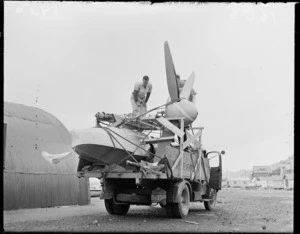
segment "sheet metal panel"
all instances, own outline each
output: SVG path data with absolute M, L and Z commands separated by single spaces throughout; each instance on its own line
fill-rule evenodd
M 3 168 L 5 168 L 4 166 L 5 158 L 6 144 L 7 127 L 7 124 L 5 123 L 3 123 Z
M 90 197 L 91 199 L 90 193 L 89 178 L 79 178 L 79 185 L 78 189 L 79 193 L 78 198 L 78 205 L 85 205 L 87 201 L 90 203 Z M 87 191 L 89 192 L 84 192 Z
M 32 208 L 41 207 L 46 207 L 78 204 L 79 200 L 81 205 L 89 203 L 88 188 L 88 179 L 79 180 L 76 175 L 78 160 L 78 155 L 74 152 L 60 163 L 56 165 L 50 163 L 42 157 L 41 152 L 46 151 L 50 153 L 59 153 L 71 150 L 71 136 L 69 132 L 59 120 L 50 114 L 40 109 L 19 104 L 4 102 L 4 121 L 7 125 L 4 178 L 4 209 Z M 79 183 L 81 188 L 79 191 Z
M 58 206 L 74 205 L 79 204 L 79 199 L 81 205 L 88 204 L 89 200 L 87 189 L 83 195 L 79 195 L 82 193 L 79 189 L 79 183 L 84 184 L 84 189 L 88 187 L 86 181 L 80 181 L 76 176 L 70 175 L 58 175 L 60 174 L 44 175 L 40 176 L 27 174 L 27 175 L 12 172 L 4 173 L 4 210 L 27 208 L 38 208 Z

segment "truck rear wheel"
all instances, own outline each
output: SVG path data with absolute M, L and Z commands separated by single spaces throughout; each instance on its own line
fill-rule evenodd
M 166 208 L 166 199 L 162 200 L 160 203 L 159 201 L 159 205 L 163 208 Z
M 208 195 L 209 193 L 209 195 L 204 198 L 213 199 L 210 201 L 204 201 L 204 205 L 206 210 L 213 210 L 216 204 L 217 192 L 215 189 L 209 189 Z
M 112 200 L 114 199 L 105 199 L 105 207 L 107 211 L 109 214 L 122 215 L 126 215 L 130 207 L 130 205 L 128 204 L 120 205 L 122 204 L 117 204 Z
M 177 203 L 172 203 L 172 210 L 175 218 L 183 218 L 187 216 L 189 211 L 190 205 L 190 192 L 187 184 L 185 183 L 181 183 L 178 188 L 179 200 L 179 202 Z

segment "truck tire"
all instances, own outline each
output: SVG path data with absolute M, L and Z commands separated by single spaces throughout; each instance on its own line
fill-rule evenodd
M 162 207 L 160 208 L 166 208 L 166 199 L 165 199 L 163 200 L 158 204 Z
M 190 192 L 187 184 L 183 182 L 180 184 L 178 188 L 179 202 L 177 203 L 172 203 L 172 210 L 175 218 L 183 218 L 187 216 L 189 211 L 190 205 Z
M 130 207 L 131 206 L 127 204 L 123 205 L 117 204 L 112 200 L 114 199 L 105 199 L 105 207 L 108 213 L 114 215 L 126 215 Z
M 210 201 L 204 201 L 204 205 L 206 210 L 213 210 L 216 204 L 217 192 L 215 189 L 209 189 L 208 193 L 208 197 L 206 194 L 205 198 L 213 199 Z

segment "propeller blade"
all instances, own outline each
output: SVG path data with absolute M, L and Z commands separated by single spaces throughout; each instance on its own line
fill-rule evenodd
M 58 163 L 66 157 L 72 153 L 72 150 L 71 152 L 67 152 L 59 154 L 50 154 L 44 151 L 41 153 L 44 158 L 51 163 L 56 164 Z
M 180 93 L 180 98 L 183 98 L 188 99 L 191 93 L 195 78 L 195 74 L 193 71 L 192 73 L 186 81 Z
M 167 78 L 167 82 L 169 94 L 171 98 L 171 101 L 173 101 L 179 98 L 179 93 L 177 81 L 176 74 L 172 58 L 169 46 L 167 40 L 164 45 L 165 59 L 166 74 Z

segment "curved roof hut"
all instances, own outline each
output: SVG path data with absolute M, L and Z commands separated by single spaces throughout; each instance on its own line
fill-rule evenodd
M 71 136 L 69 132 L 61 122 L 57 118 L 43 110 L 37 108 L 15 103 L 4 102 L 4 170 L 4 210 L 24 208 L 30 208 L 75 205 L 77 204 L 82 205 L 89 204 L 90 198 L 88 180 L 85 178 L 78 179 L 76 175 L 77 171 L 78 156 L 75 152 L 56 165 L 49 162 L 42 157 L 41 152 L 44 151 L 55 154 L 65 152 L 71 150 Z

